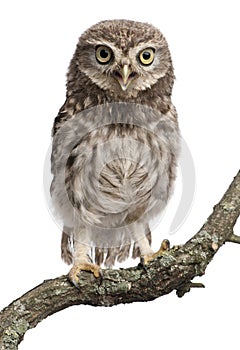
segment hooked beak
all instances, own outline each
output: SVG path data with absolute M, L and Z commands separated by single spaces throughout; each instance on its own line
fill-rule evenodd
M 114 75 L 121 87 L 124 92 L 128 87 L 131 82 L 136 75 L 136 73 L 134 72 L 132 72 L 131 67 L 130 69 L 129 65 L 125 64 L 119 71 L 115 71 L 114 74 Z

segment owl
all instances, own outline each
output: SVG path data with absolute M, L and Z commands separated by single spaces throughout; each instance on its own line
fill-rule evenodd
M 100 276 L 101 266 L 112 268 L 116 262 L 122 262 L 129 257 L 139 257 L 145 265 L 162 251 L 170 249 L 168 241 L 164 240 L 159 251 L 155 254 L 151 247 L 150 221 L 159 215 L 165 207 L 173 190 L 180 144 L 180 136 L 176 110 L 171 101 L 171 96 L 174 79 L 174 71 L 168 45 L 162 33 L 150 24 L 126 20 L 107 20 L 96 24 L 85 31 L 80 37 L 67 74 L 67 85 L 66 100 L 55 119 L 52 131 L 52 147 L 51 166 L 53 177 L 51 188 L 51 194 L 53 205 L 62 225 L 61 251 L 63 260 L 68 264 L 72 264 L 68 277 L 77 287 L 82 270 L 91 271 L 95 277 Z

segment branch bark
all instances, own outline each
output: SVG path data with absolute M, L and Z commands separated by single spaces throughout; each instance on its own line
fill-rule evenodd
M 222 245 L 226 242 L 240 243 L 240 237 L 234 234 L 233 229 L 240 214 L 240 170 L 221 200 L 214 208 L 212 213 L 199 231 L 191 239 L 181 246 L 173 247 L 169 253 L 152 261 L 146 268 L 140 265 L 126 269 L 113 270 L 107 269 L 103 271 L 102 279 L 96 279 L 91 273 L 82 272 L 79 290 L 68 281 L 67 276 L 62 276 L 55 279 L 47 280 L 22 296 L 0 312 L 0 350 L 17 349 L 17 348 L 27 330 L 33 328 L 46 317 L 68 307 L 73 305 L 86 304 L 96 306 L 111 306 L 121 303 L 129 303 L 137 301 L 149 301 L 176 290 L 178 296 L 181 297 L 193 287 L 205 287 L 201 284 L 191 282 L 194 277 L 204 275 L 207 266 Z

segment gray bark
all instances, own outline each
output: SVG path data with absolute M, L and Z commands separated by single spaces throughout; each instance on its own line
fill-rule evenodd
M 181 297 L 193 287 L 204 287 L 199 283 L 191 283 L 193 278 L 204 274 L 207 266 L 222 245 L 226 242 L 240 243 L 240 237 L 234 234 L 233 230 L 240 213 L 240 173 L 239 171 L 221 200 L 214 208 L 212 213 L 199 231 L 191 239 L 181 246 L 173 247 L 168 254 L 162 256 L 149 263 L 146 268 L 140 265 L 126 269 L 113 270 L 107 269 L 103 271 L 103 277 L 97 279 L 90 273 L 82 271 L 79 286 L 79 290 L 69 282 L 67 276 L 62 276 L 55 279 L 45 281 L 13 302 L 0 312 L 0 350 L 17 348 L 27 330 L 33 328 L 46 317 L 61 310 L 73 305 L 86 304 L 94 306 L 111 306 L 121 303 L 129 303 L 137 301 L 149 301 L 176 290 L 178 296 Z

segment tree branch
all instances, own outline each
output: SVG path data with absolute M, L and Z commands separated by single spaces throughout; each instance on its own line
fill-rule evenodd
M 240 244 L 240 236 L 238 236 L 234 234 L 233 234 L 225 241 L 229 242 L 236 243 Z
M 90 273 L 82 271 L 79 290 L 72 286 L 65 275 L 54 279 L 45 281 L 12 303 L 0 312 L 0 350 L 17 348 L 27 330 L 34 327 L 47 316 L 73 305 L 86 304 L 96 306 L 110 306 L 122 303 L 129 303 L 137 301 L 149 301 L 176 290 L 180 298 L 193 287 L 205 287 L 201 284 L 191 282 L 194 277 L 203 275 L 208 265 L 220 247 L 226 242 L 240 243 L 240 238 L 233 233 L 234 226 L 240 214 L 240 173 L 239 171 L 221 200 L 214 208 L 212 213 L 197 234 L 182 246 L 173 247 L 167 254 L 154 260 L 145 269 L 140 265 L 126 269 L 113 270 L 107 269 L 103 271 L 102 279 L 97 279 Z

